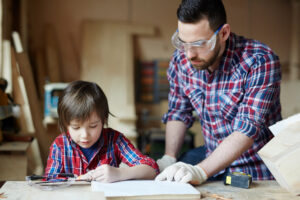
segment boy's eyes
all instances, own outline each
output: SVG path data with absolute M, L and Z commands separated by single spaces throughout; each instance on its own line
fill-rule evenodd
M 95 125 L 90 126 L 90 128 L 96 128 L 97 126 L 97 124 Z
M 73 128 L 71 129 L 77 130 L 81 128 L 76 126 L 77 127 L 73 126 L 70 126 Z M 96 128 L 97 127 L 97 123 L 96 125 L 92 125 L 88 127 L 90 128 Z
M 81 127 L 72 127 L 72 129 L 77 130 Z

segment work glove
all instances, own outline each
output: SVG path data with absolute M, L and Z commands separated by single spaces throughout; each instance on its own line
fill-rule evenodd
M 195 185 L 199 185 L 207 180 L 207 175 L 205 171 L 199 165 L 195 165 L 195 166 L 181 162 L 178 162 L 168 167 L 155 178 L 156 181 L 172 181 L 184 183 L 189 183 Z
M 159 167 L 160 172 L 162 172 L 164 169 L 173 164 L 176 163 L 176 158 L 172 157 L 168 155 L 164 155 L 163 157 L 157 160 L 157 163 Z

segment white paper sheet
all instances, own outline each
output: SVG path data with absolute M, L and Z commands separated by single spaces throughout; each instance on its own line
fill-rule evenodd
M 124 181 L 112 183 L 103 183 L 94 181 L 91 183 L 91 187 L 92 191 L 99 191 L 104 192 L 105 196 L 107 197 L 130 196 L 135 196 L 158 195 L 189 195 L 187 194 L 197 195 L 201 193 L 191 185 L 189 184 L 172 182 L 164 181 L 142 180 L 131 180 L 129 181 Z

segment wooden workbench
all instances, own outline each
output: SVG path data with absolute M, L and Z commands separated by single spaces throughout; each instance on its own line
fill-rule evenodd
M 217 181 L 215 182 L 208 182 L 197 187 L 197 188 L 201 193 L 202 198 L 207 200 L 211 199 L 218 199 L 217 197 L 218 195 L 220 200 L 234 199 L 243 200 L 296 200 L 300 200 L 300 196 L 296 196 L 290 193 L 284 189 L 280 187 L 276 181 L 256 181 L 252 183 L 250 189 L 245 189 L 228 186 L 224 185 L 223 182 Z M 215 196 L 214 198 L 211 196 Z
M 200 186 L 196 187 L 201 193 L 201 199 L 210 200 L 227 200 L 231 199 L 242 200 L 276 200 L 300 200 L 300 196 L 296 196 L 291 194 L 279 186 L 276 181 L 261 181 L 253 182 L 250 189 L 245 189 L 228 186 L 225 186 L 220 180 L 216 182 L 208 182 Z M 82 186 L 76 185 L 78 186 L 73 186 L 59 190 L 60 192 L 73 190 L 77 192 L 73 194 L 78 195 L 78 192 L 83 192 L 81 193 L 87 195 L 87 192 L 90 192 L 90 185 L 80 185 Z M 36 190 L 34 190 L 24 182 L 19 182 L 21 181 L 15 182 L 9 181 L 4 184 L 14 184 L 20 186 L 20 183 L 23 184 L 24 188 L 16 193 L 23 192 L 26 188 L 32 192 Z M 138 198 L 122 197 L 116 198 L 106 198 L 109 200 L 129 200 L 136 199 Z M 0 189 L 0 193 L 4 191 L 5 185 Z M 140 197 L 137 199 L 149 199 L 149 197 L 142 198 Z M 160 198 L 150 198 L 153 199 L 162 199 Z M 170 197 L 169 199 L 174 199 L 174 197 Z M 94 194 L 90 196 L 95 196 Z

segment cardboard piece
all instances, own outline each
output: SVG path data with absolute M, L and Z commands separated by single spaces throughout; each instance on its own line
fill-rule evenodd
M 258 153 L 279 184 L 290 192 L 297 195 L 300 194 L 300 161 L 299 157 L 300 153 L 300 114 L 298 120 L 293 117 L 284 120 L 277 124 L 269 128 L 274 131 L 279 130 L 281 132 L 276 133 L 275 137 L 264 146 Z M 274 129 L 274 126 L 278 128 Z

